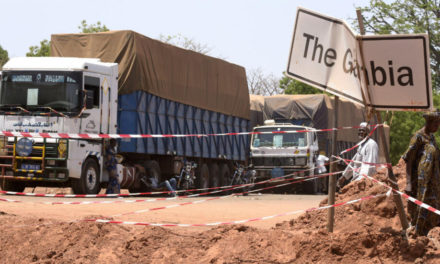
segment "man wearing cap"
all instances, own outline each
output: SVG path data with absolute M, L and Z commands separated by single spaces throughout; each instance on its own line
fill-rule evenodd
M 359 139 L 362 140 L 357 152 L 350 163 L 346 168 L 341 177 L 338 181 L 338 187 L 343 186 L 346 181 L 348 180 L 355 181 L 360 180 L 364 177 L 361 175 L 366 175 L 370 176 L 374 174 L 376 170 L 374 164 L 378 162 L 378 145 L 374 140 L 369 137 L 369 128 L 367 122 L 361 122 L 358 132 Z
M 407 184 L 405 191 L 407 194 L 435 208 L 439 209 L 440 184 L 439 161 L 440 153 L 435 139 L 434 134 L 439 128 L 440 124 L 440 112 L 436 111 L 422 115 L 425 119 L 425 126 L 421 129 L 417 131 L 410 141 L 409 147 L 402 157 L 402 160 L 406 162 Z M 407 210 L 411 218 L 411 225 L 415 227 L 415 231 L 417 235 L 427 235 L 430 229 L 438 225 L 440 222 L 439 216 L 423 208 L 418 206 L 411 202 L 408 202 Z

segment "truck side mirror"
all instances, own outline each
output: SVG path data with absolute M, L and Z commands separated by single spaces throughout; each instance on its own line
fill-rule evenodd
M 91 90 L 86 90 L 84 91 L 85 93 L 85 105 L 86 109 L 91 109 L 93 108 L 94 98 L 94 92 Z

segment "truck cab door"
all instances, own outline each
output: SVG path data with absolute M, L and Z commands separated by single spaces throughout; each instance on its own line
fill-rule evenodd
M 87 91 L 92 91 L 93 95 L 93 107 L 90 109 L 85 109 L 81 117 L 80 129 L 80 133 L 84 133 L 97 134 L 100 132 L 101 120 L 101 106 L 100 108 L 101 93 L 100 89 L 101 79 L 99 75 L 90 73 L 86 72 L 88 73 L 84 73 L 84 89 Z
M 110 112 L 110 84 L 107 78 L 108 77 L 103 76 L 101 77 L 100 96 L 100 116 L 101 120 L 100 125 L 100 133 L 105 134 L 107 134 L 111 132 L 109 130 L 110 126 L 109 122 Z

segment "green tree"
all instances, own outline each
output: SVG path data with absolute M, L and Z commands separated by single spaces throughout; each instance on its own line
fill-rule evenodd
M 370 0 L 369 6 L 361 8 L 364 18 L 364 24 L 366 32 L 377 34 L 398 34 L 421 33 L 427 33 L 429 36 L 430 56 L 433 81 L 433 87 L 439 91 L 440 79 L 440 3 L 436 0 L 396 0 L 392 2 L 381 0 Z M 357 21 L 353 24 L 357 27 Z
M 27 53 L 26 54 L 27 57 L 41 57 L 50 56 L 50 41 L 49 41 L 46 39 L 44 39 L 44 40 L 40 42 L 40 46 L 32 46 L 29 48 L 29 52 Z
M 101 22 L 99 21 L 95 24 L 88 25 L 86 20 L 82 20 L 80 26 L 78 26 L 78 29 L 80 29 L 80 32 L 83 33 L 92 33 L 105 32 L 110 30 L 104 25 L 101 25 Z
M 390 149 L 391 147 L 390 155 L 392 163 L 395 164 L 398 162 L 401 156 L 406 150 L 408 148 L 409 142 L 412 136 L 415 132 L 423 127 L 425 121 L 421 113 L 417 112 L 410 112 L 400 111 L 398 112 L 394 112 L 391 120 L 390 133 Z M 440 93 L 434 93 L 433 95 L 434 103 L 435 107 L 440 107 Z M 437 132 L 436 137 L 437 142 L 440 142 L 440 137 Z
M 31 57 L 41 57 L 50 56 L 50 43 L 47 39 L 43 39 L 45 40 L 41 41 L 39 46 L 31 46 L 28 53 L 26 53 L 26 56 Z M 105 25 L 101 25 L 99 21 L 95 24 L 88 25 L 86 21 L 87 20 L 82 20 L 80 26 L 78 26 L 78 29 L 81 29 L 80 33 L 93 33 L 109 31 L 109 30 Z
M 319 89 L 313 87 L 309 85 L 296 80 L 285 76 L 279 81 L 280 88 L 285 91 L 283 92 L 286 94 L 318 94 L 323 93 L 323 91 Z
M 9 60 L 8 53 L 7 51 L 3 49 L 1 45 L 0 46 L 0 70 L 1 70 L 3 65 Z

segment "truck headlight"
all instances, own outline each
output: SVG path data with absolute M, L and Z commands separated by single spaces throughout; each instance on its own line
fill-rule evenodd
M 58 143 L 58 154 L 59 158 L 66 158 L 67 154 L 67 143 L 68 145 L 67 139 L 60 139 Z
M 305 157 L 297 157 L 295 161 L 296 161 L 296 165 L 301 166 L 305 166 L 307 163 L 307 158 Z
M 6 149 L 7 141 L 7 137 L 1 136 L 0 137 L 0 155 L 7 155 L 7 147 Z
M 30 155 L 32 151 L 33 147 L 33 141 L 30 139 L 25 137 L 20 139 L 19 139 L 16 145 L 16 151 L 19 156 L 26 157 Z

